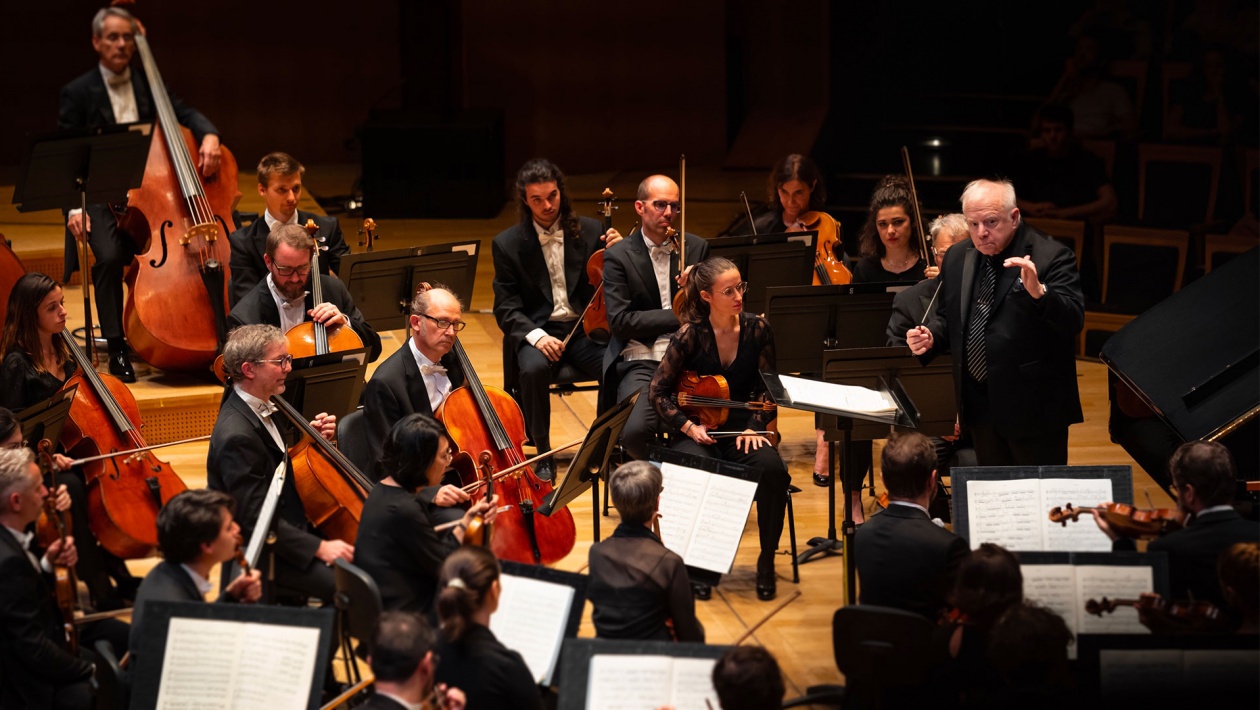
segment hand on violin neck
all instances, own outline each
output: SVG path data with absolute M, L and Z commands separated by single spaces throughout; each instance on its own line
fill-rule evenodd
M 609 228 L 601 238 L 604 243 L 605 248 L 610 247 L 624 238 L 615 228 Z
M 336 416 L 325 413 L 320 413 L 317 417 L 310 422 L 311 427 L 318 431 L 326 440 L 331 441 L 335 439 L 337 431 L 337 420 Z
M 679 288 L 682 289 L 686 288 L 690 274 L 695 264 L 685 267 L 687 268 L 676 277 Z
M 45 558 L 51 565 L 55 565 L 69 567 L 74 567 L 77 563 L 78 559 L 77 550 L 72 536 L 65 536 L 64 541 L 60 539 L 56 540 L 49 545 L 45 553 Z
M 1120 535 L 1114 530 L 1106 519 L 1104 511 L 1110 503 L 1103 503 L 1090 511 L 1098 527 L 1110 540 L 1114 541 L 1120 538 Z
M 434 504 L 440 507 L 453 507 L 470 500 L 470 496 L 460 488 L 453 485 L 448 484 L 442 486 L 435 495 L 433 500 Z
M 314 321 L 320 323 L 331 329 L 338 328 L 349 324 L 349 320 L 347 316 L 340 311 L 337 306 L 329 302 L 324 302 L 307 312 Z M 318 278 L 318 274 L 312 274 L 312 278 Z
M 230 597 L 240 602 L 247 603 L 257 602 L 261 597 L 262 590 L 260 570 L 252 570 L 247 574 L 243 573 L 230 583 L 224 591 Z
M 315 554 L 316 558 L 330 566 L 338 559 L 342 559 L 353 564 L 354 550 L 353 546 L 341 540 L 324 540 L 320 544 Z
M 56 511 L 61 512 L 67 511 L 71 508 L 72 502 L 66 485 L 62 484 L 56 488 L 52 494 L 55 502 L 54 507 Z

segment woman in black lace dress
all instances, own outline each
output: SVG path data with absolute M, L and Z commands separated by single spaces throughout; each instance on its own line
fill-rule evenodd
M 757 411 L 732 409 L 721 431 L 743 432 L 737 436 L 712 437 L 707 429 L 678 408 L 674 398 L 677 382 L 687 370 L 702 375 L 721 375 L 727 380 L 732 401 L 755 401 L 766 392 L 759 371 L 776 369 L 774 337 L 766 318 L 743 312 L 743 296 L 747 287 L 735 265 L 725 258 L 712 258 L 695 265 L 686 284 L 687 302 L 678 315 L 683 325 L 674 335 L 649 387 L 649 397 L 662 421 L 672 428 L 671 450 L 713 457 L 759 469 L 761 474 L 756 496 L 761 551 L 757 565 L 756 589 L 759 600 L 773 600 L 776 590 L 774 559 L 782 531 L 790 479 L 785 464 L 772 443 L 778 434 L 763 435 L 774 415 Z

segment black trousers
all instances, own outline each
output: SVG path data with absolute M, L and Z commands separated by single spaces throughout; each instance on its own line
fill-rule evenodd
M 135 246 L 129 236 L 119 232 L 116 217 L 108 205 L 87 205 L 87 213 L 91 223 L 91 230 L 89 244 L 95 259 L 92 271 L 92 278 L 98 321 L 102 336 L 108 339 L 118 339 L 124 336 L 122 321 L 123 309 L 123 284 L 125 271 L 135 256 Z M 66 270 L 63 280 L 68 281 L 70 275 L 78 266 L 77 243 L 67 230 L 67 247 Z M 167 244 L 171 248 L 178 248 L 177 244 Z M 174 229 L 183 229 L 178 224 Z
M 520 376 L 520 393 L 527 434 L 540 452 L 550 449 L 551 404 L 548 389 L 554 379 L 554 375 L 562 365 L 569 365 L 591 380 L 601 379 L 604 348 L 589 339 L 579 326 L 577 331 L 568 344 L 560 361 L 552 364 L 541 351 L 523 340 L 517 350 L 517 360 Z M 542 327 L 550 335 L 563 340 L 575 323 L 549 322 Z
M 647 388 L 659 365 L 658 361 L 653 360 L 621 361 L 615 365 L 618 385 L 616 401 L 623 400 L 635 391 L 642 391 L 622 431 L 621 443 L 630 457 L 636 460 L 642 460 L 648 458 L 648 447 L 657 441 L 656 436 L 662 430 L 659 418 L 647 395 Z
M 1048 427 L 1043 431 L 1031 436 L 1013 438 L 998 434 L 992 424 L 974 424 L 969 426 L 978 465 L 983 466 L 1025 466 L 1066 465 L 1068 449 L 1068 427 Z

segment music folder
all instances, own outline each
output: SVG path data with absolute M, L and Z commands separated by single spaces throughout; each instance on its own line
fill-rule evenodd
M 885 423 L 915 429 L 918 417 L 913 404 L 895 380 L 891 382 L 880 376 L 878 390 L 811 379 L 784 375 L 764 370 L 761 375 L 771 397 L 778 406 L 846 418 Z
M 562 642 L 577 637 L 585 604 L 588 576 L 541 566 L 502 561 L 501 592 L 498 609 L 491 617 L 490 629 L 504 646 L 521 654 L 539 686 L 548 687 L 554 684 Z
M 732 647 L 694 643 L 592 639 L 570 639 L 565 641 L 561 659 L 561 681 L 556 710 L 638 710 L 668 706 L 682 710 L 718 708 L 719 704 L 711 680 L 713 665 Z
M 55 446 L 59 439 L 61 431 L 74 400 L 78 384 L 69 388 L 60 390 L 48 399 L 29 406 L 16 414 L 22 430 L 24 445 L 36 451 L 40 440 L 47 439 Z

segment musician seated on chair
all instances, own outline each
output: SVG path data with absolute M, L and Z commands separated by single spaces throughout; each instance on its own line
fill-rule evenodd
M 762 316 L 743 312 L 743 298 L 748 286 L 733 262 L 718 256 L 696 264 L 686 284 L 686 301 L 677 317 L 684 324 L 672 337 L 650 384 L 648 400 L 662 423 L 671 432 L 670 449 L 685 453 L 718 458 L 761 471 L 755 495 L 760 543 L 756 580 L 756 597 L 765 602 L 776 596 L 775 557 L 784 524 L 790 478 L 785 463 L 773 444 L 779 436 L 769 428 L 777 415 L 763 410 L 730 408 L 726 423 L 712 430 L 681 409 L 675 397 L 686 373 L 692 372 L 700 376 L 720 376 L 726 379 L 732 403 L 760 402 L 766 395 L 766 387 L 759 372 L 776 370 L 774 336 L 768 321 Z M 696 590 L 705 599 L 705 587 Z
M 1241 516 L 1231 505 L 1237 485 L 1236 465 L 1230 450 L 1218 442 L 1194 441 L 1181 445 L 1169 461 L 1173 489 L 1177 492 L 1177 508 L 1191 517 L 1186 527 L 1153 540 L 1146 549 L 1151 552 L 1167 552 L 1169 564 L 1170 600 L 1206 601 L 1223 608 L 1226 602 L 1216 573 L 1218 559 L 1223 551 L 1238 542 L 1260 542 L 1260 525 Z M 1094 515 L 1100 529 L 1112 539 L 1114 550 L 1136 550 L 1134 540 L 1119 536 L 1095 508 Z
M 665 547 L 652 527 L 657 517 L 663 476 L 656 466 L 646 461 L 634 461 L 622 465 L 613 472 L 608 482 L 611 499 L 622 520 L 612 536 L 591 546 L 589 553 L 589 580 L 587 595 L 593 606 L 592 618 L 598 638 L 665 640 L 704 643 L 705 633 L 695 614 L 695 602 L 682 558 Z
M 435 684 L 434 679 L 439 659 L 434 652 L 437 640 L 435 633 L 424 617 L 418 614 L 398 611 L 389 611 L 382 614 L 371 638 L 368 662 L 375 678 L 374 693 L 365 704 L 358 706 L 362 710 L 405 710 L 409 708 L 430 707 L 427 703 L 437 701 L 434 707 L 448 710 L 464 710 L 466 703 L 464 693 L 457 688 L 449 688 L 444 684 Z
M 232 232 L 229 237 L 231 248 L 229 301 L 233 307 L 267 275 L 265 255 L 269 233 L 276 225 L 287 224 L 306 225 L 308 220 L 314 221 L 319 229 L 312 237 L 326 249 L 320 253 L 319 270 L 321 274 L 337 273 L 342 257 L 350 252 L 336 218 L 298 210 L 298 203 L 303 191 L 302 180 L 305 169 L 303 165 L 290 155 L 280 152 L 266 154 L 260 161 L 257 168 L 258 192 L 266 204 L 265 212 L 251 224 Z
M 128 671 L 134 676 L 138 660 L 137 651 L 144 637 L 145 605 L 151 601 L 202 602 L 212 587 L 209 578 L 214 566 L 233 559 L 238 548 L 247 544 L 240 537 L 240 525 L 234 520 L 235 500 L 225 492 L 208 489 L 189 489 L 170 499 L 160 510 L 156 520 L 158 545 L 163 559 L 145 577 L 139 589 L 133 611 L 130 631 L 132 658 Z M 218 602 L 258 602 L 262 592 L 260 572 L 256 569 L 247 574 L 242 571 L 218 596 Z
M 430 613 L 432 609 L 442 562 L 464 540 L 466 531 L 478 514 L 492 522 L 497 512 L 497 503 L 483 499 L 463 513 L 457 525 L 439 533 L 436 527 L 448 517 L 432 502 L 417 494 L 422 487 L 438 485 L 452 460 L 452 446 L 444 427 L 426 414 L 409 414 L 392 428 L 384 445 L 381 461 L 385 475 L 372 490 L 364 504 L 355 548 L 356 564 L 375 580 L 380 590 L 384 609 Z
M 550 401 L 548 389 L 561 365 L 570 365 L 588 380 L 600 380 L 604 347 L 589 338 L 580 323 L 596 289 L 586 275 L 586 265 L 593 253 L 622 239 L 615 229 L 604 230 L 599 221 L 574 214 L 561 171 L 547 160 L 528 161 L 517 173 L 516 184 L 520 222 L 497 235 L 491 244 L 494 263 L 494 315 L 519 368 L 520 398 L 528 436 L 539 452 L 550 451 Z M 549 458 L 536 465 L 535 474 L 547 481 L 554 476 L 554 466 Z
M 323 539 L 309 523 L 294 478 L 292 462 L 288 460 L 288 446 L 294 435 L 291 425 L 269 400 L 283 392 L 292 361 L 284 335 L 278 328 L 268 325 L 247 325 L 231 330 L 223 352 L 224 366 L 233 383 L 222 404 L 210 440 L 207 459 L 207 487 L 233 495 L 237 505 L 237 520 L 246 539 L 252 534 L 278 464 L 286 461 L 287 471 L 273 523 L 277 541 L 264 550 L 258 566 L 265 569 L 274 556 L 275 593 L 288 598 L 307 596 L 331 602 L 336 587 L 331 566 L 337 558 L 353 562 L 354 546 L 348 541 Z M 329 441 L 336 433 L 336 417 L 322 413 L 310 425 Z M 223 580 L 233 580 L 237 575 L 225 565 Z
M 381 338 L 364 319 L 343 283 L 333 276 L 318 274 L 324 301 L 315 306 L 310 288 L 312 251 L 315 242 L 302 226 L 283 223 L 269 232 L 264 260 L 268 275 L 236 303 L 228 317 L 229 328 L 251 324 L 277 325 L 284 334 L 297 325 L 309 321 L 321 323 L 331 331 L 349 326 L 368 349 L 368 361 L 374 361 L 381 353 Z
M 84 708 L 92 705 L 89 681 L 94 672 L 93 663 L 70 652 L 62 619 L 57 608 L 52 576 L 54 564 L 73 567 L 78 557 L 72 537 L 54 541 L 43 551 L 28 532 L 40 514 L 49 493 L 30 449 L 0 449 L 0 558 L 0 680 L 0 708 Z M 98 639 L 109 639 L 119 656 L 127 650 L 127 625 L 112 618 L 79 627 L 79 643 L 87 649 Z

